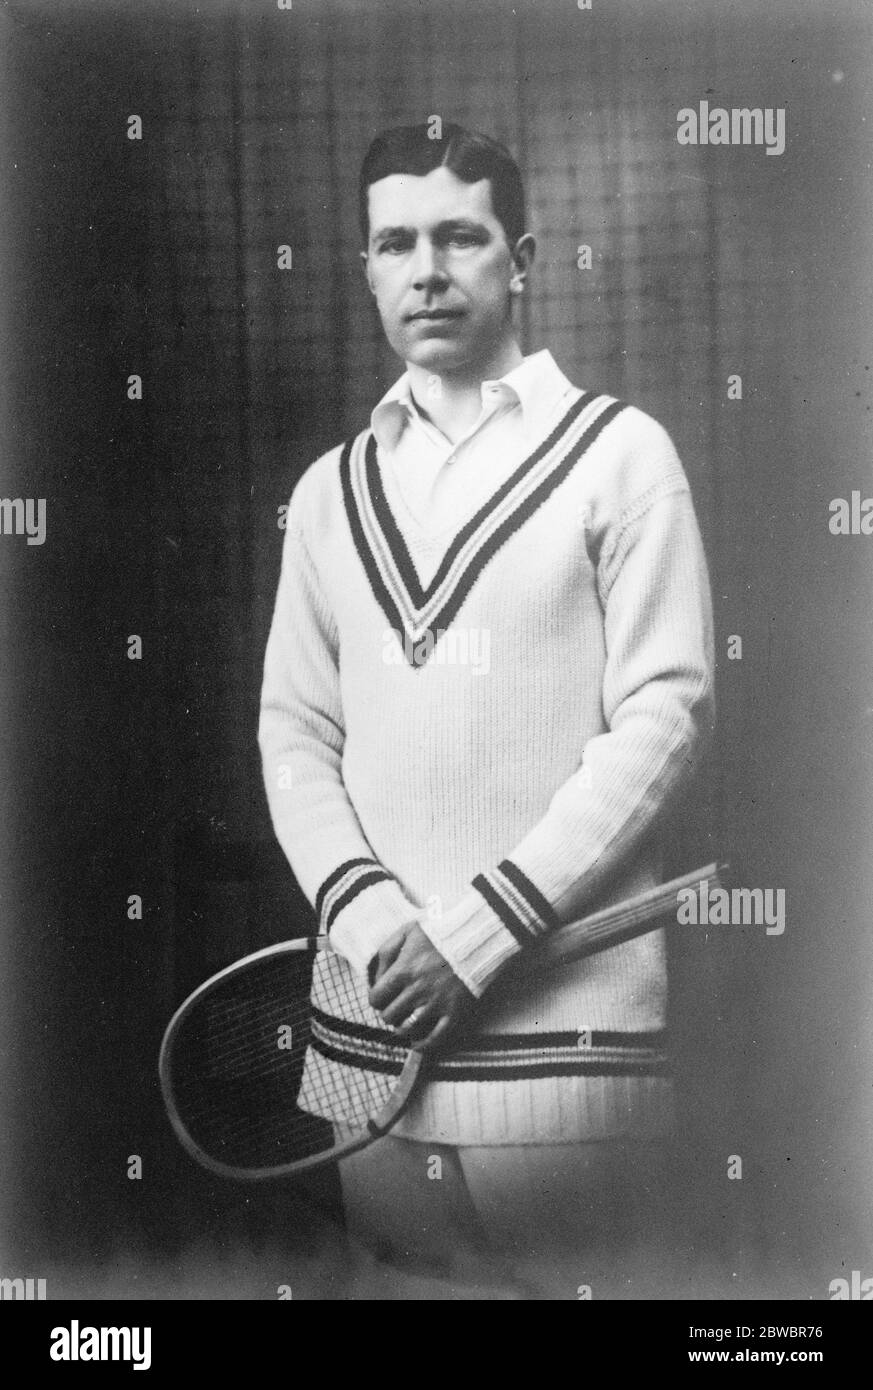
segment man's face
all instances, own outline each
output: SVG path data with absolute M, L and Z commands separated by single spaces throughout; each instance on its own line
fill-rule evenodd
M 489 179 L 467 184 L 442 166 L 424 176 L 394 174 L 373 183 L 369 189 L 370 238 L 365 260 L 368 282 L 375 295 L 387 341 L 402 359 L 435 372 L 469 369 L 488 361 L 511 327 L 511 285 L 518 283 L 517 269 L 502 226 L 493 212 Z

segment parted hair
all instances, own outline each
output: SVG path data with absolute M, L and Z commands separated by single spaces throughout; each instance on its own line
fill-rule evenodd
M 485 134 L 470 131 L 456 123 L 445 123 L 440 138 L 433 138 L 430 122 L 387 129 L 373 139 L 363 160 L 359 182 L 359 216 L 361 232 L 366 245 L 369 238 L 368 190 L 371 184 L 393 174 L 425 175 L 439 167 L 446 167 L 464 182 L 473 183 L 486 178 L 490 180 L 492 208 L 503 228 L 509 245 L 513 247 L 525 231 L 524 191 L 520 171 L 508 148 Z

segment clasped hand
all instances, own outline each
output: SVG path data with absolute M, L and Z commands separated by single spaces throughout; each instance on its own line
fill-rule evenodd
M 388 939 L 369 965 L 369 1002 L 388 1024 L 406 1037 L 417 1050 L 424 1052 L 436 1051 L 461 1026 L 475 1005 L 475 998 L 416 923 L 401 928 Z

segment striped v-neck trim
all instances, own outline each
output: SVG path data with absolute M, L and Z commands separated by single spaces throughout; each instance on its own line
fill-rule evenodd
M 376 599 L 397 634 L 410 665 L 417 669 L 427 663 L 439 634 L 450 626 L 476 581 L 498 550 L 533 516 L 613 418 L 623 409 L 625 404 L 607 395 L 581 393 L 546 439 L 509 476 L 452 539 L 429 585 L 421 585 L 407 546 L 387 501 L 377 460 L 377 445 L 373 431 L 366 431 L 344 447 L 339 465 L 344 504 L 354 543 Z

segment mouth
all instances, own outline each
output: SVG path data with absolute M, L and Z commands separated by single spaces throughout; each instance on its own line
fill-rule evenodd
M 444 322 L 457 319 L 463 316 L 463 311 L 458 309 L 440 309 L 421 310 L 407 316 L 407 322 L 415 322 L 419 321 L 430 322 Z

